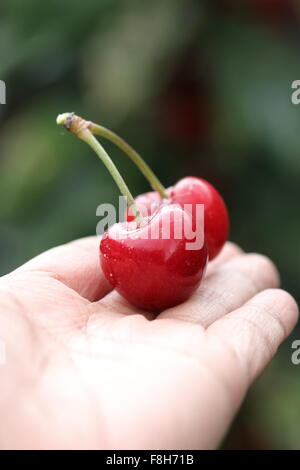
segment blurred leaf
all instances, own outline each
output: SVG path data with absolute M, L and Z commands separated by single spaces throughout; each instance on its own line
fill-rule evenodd
M 55 118 L 62 105 L 59 100 L 54 102 L 48 101 L 33 104 L 26 111 L 15 116 L 8 121 L 1 133 L 0 151 L 1 157 L 0 163 L 1 185 L 0 210 L 0 217 L 18 218 L 28 210 L 32 210 L 38 205 L 42 195 L 47 194 L 50 184 L 55 184 L 57 176 L 70 164 L 70 160 L 75 147 L 74 140 L 66 139 L 62 149 L 61 134 L 62 130 L 55 125 Z
M 278 168 L 288 172 L 300 171 L 299 151 L 300 147 L 300 121 L 299 108 L 291 103 L 291 83 L 300 76 L 300 64 L 297 50 L 289 40 L 272 32 L 244 22 L 235 23 L 228 21 L 224 21 L 213 41 L 212 51 L 215 58 L 215 63 L 216 115 L 218 119 L 217 130 L 220 134 L 218 139 L 218 143 L 224 151 L 224 144 L 241 161 L 241 152 L 244 158 L 250 157 L 249 148 L 263 148 L 272 152 L 272 157 L 276 159 Z
M 163 83 L 169 75 L 172 62 L 188 42 L 199 27 L 200 16 L 190 16 L 190 8 L 193 3 L 189 0 L 184 2 L 167 0 L 163 2 L 155 0 L 143 4 L 137 0 L 127 3 L 127 8 L 124 12 L 111 26 L 107 32 L 102 32 L 94 38 L 89 47 L 89 52 L 84 64 L 84 72 L 89 93 L 89 100 L 91 107 L 99 106 L 109 122 L 117 123 L 127 118 L 129 114 L 147 106 L 147 102 L 160 90 Z

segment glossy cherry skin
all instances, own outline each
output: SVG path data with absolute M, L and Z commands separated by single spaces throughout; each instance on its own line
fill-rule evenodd
M 175 234 L 175 224 L 180 220 L 191 228 L 191 217 L 180 206 L 168 204 L 161 206 L 153 216 L 147 220 L 146 225 L 137 229 L 130 230 L 132 223 L 123 223 L 115 224 L 106 231 L 101 241 L 100 248 L 100 259 L 103 272 L 110 283 L 124 298 L 134 305 L 146 310 L 158 312 L 187 300 L 198 287 L 205 271 L 208 257 L 207 250 L 205 243 L 197 249 L 187 249 L 187 243 L 192 242 L 184 236 L 176 239 Z M 166 220 L 170 222 L 170 237 L 164 238 L 163 227 Z M 151 233 L 157 233 L 156 237 L 151 237 Z
M 209 254 L 210 261 L 217 256 L 228 238 L 229 232 L 229 219 L 226 206 L 222 198 L 216 189 L 206 180 L 195 177 L 185 177 L 174 186 L 166 190 L 171 204 L 176 203 L 184 207 L 185 204 L 192 204 L 192 214 L 194 222 L 193 227 L 196 227 L 195 219 L 196 215 L 195 204 L 204 204 L 204 217 L 205 225 L 204 229 L 206 242 Z M 152 212 L 152 208 L 157 206 L 161 200 L 158 194 L 154 192 L 150 192 L 141 195 L 136 198 L 136 203 L 140 210 L 145 215 L 150 215 Z M 129 211 L 127 215 L 127 220 L 134 220 Z
M 160 196 L 157 192 L 151 191 L 153 192 L 149 192 L 136 196 L 135 201 L 136 205 L 141 213 L 144 217 L 151 216 L 164 202 Z M 127 209 L 126 220 L 130 222 L 130 221 L 134 221 L 134 217 L 129 208 Z
M 210 260 L 216 257 L 222 248 L 228 238 L 229 232 L 229 219 L 226 206 L 222 198 L 216 189 L 206 180 L 194 177 L 185 177 L 176 184 L 172 189 L 170 196 L 172 203 L 179 203 L 183 208 L 185 204 L 193 204 L 193 210 L 192 208 L 193 219 L 195 219 L 195 204 L 204 204 L 204 232 Z

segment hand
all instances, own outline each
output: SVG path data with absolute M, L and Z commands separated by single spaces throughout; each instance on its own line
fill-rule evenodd
M 277 288 L 279 281 L 276 269 L 268 258 L 255 254 L 244 254 L 234 244 L 227 244 L 219 256 L 209 265 L 206 277 L 197 294 L 184 304 L 163 312 L 155 318 L 149 313 L 137 310 L 110 289 L 99 268 L 98 257 L 99 240 L 92 237 L 49 250 L 0 280 L 0 336 L 6 347 L 6 364 L 0 366 L 0 410 L 1 422 L 0 447 L 7 449 L 91 448 L 118 449 L 172 449 L 215 448 L 219 444 L 241 403 L 249 386 L 270 360 L 281 342 L 286 338 L 296 324 L 298 313 L 297 305 L 289 294 Z

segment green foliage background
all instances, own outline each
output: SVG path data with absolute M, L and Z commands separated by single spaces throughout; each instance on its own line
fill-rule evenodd
M 5 274 L 41 251 L 76 238 L 94 233 L 97 221 L 95 208 L 102 202 L 117 202 L 117 189 L 99 162 L 85 146 L 56 126 L 55 119 L 58 113 L 71 110 L 117 131 L 137 148 L 166 185 L 171 185 L 182 176 L 190 174 L 206 177 L 220 189 L 228 205 L 232 223 L 231 238 L 246 250 L 263 252 L 276 262 L 281 272 L 283 286 L 299 299 L 299 248 L 300 226 L 299 211 L 300 189 L 300 107 L 291 104 L 291 83 L 300 77 L 300 6 L 290 0 L 216 0 L 212 1 L 178 0 L 127 1 L 99 0 L 72 1 L 0 0 L 0 79 L 7 83 L 7 104 L 0 107 L 0 274 Z M 267 371 L 252 389 L 224 446 L 228 448 L 300 448 L 300 369 L 291 364 L 291 339 L 289 339 Z M 128 160 L 110 144 L 105 144 L 135 195 L 148 189 L 147 184 Z

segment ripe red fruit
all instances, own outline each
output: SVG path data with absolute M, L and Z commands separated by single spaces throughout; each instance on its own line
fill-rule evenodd
M 228 238 L 229 230 L 229 219 L 227 210 L 224 201 L 216 189 L 209 183 L 206 180 L 194 177 L 186 177 L 181 180 L 174 186 L 168 189 L 167 192 L 171 204 L 177 203 L 184 207 L 184 205 L 192 204 L 192 211 L 193 229 L 197 228 L 195 220 L 196 214 L 196 204 L 204 204 L 204 233 L 210 260 L 216 257 L 222 248 Z M 136 197 L 136 203 L 143 215 L 151 215 L 155 206 L 162 202 L 158 194 L 154 192 L 150 192 Z M 127 216 L 127 220 L 133 220 L 133 217 L 128 210 Z
M 176 305 L 188 299 L 199 285 L 204 273 L 207 262 L 207 249 L 205 243 L 197 249 L 187 249 L 187 243 L 193 242 L 184 235 L 176 239 L 176 224 L 180 223 L 185 224 L 192 229 L 191 216 L 178 205 L 167 204 L 162 206 L 147 220 L 145 225 L 134 230 L 130 229 L 132 224 L 124 223 L 113 224 L 104 235 L 100 245 L 100 257 L 102 269 L 107 279 L 118 292 L 131 303 L 141 308 L 153 311 L 159 311 Z M 169 224 L 170 236 L 165 238 L 164 230 Z M 155 239 L 152 234 L 159 234 Z
M 136 206 L 138 207 L 143 217 L 147 217 L 151 216 L 159 207 L 163 202 L 163 201 L 157 191 L 152 191 L 137 196 L 135 199 Z M 126 220 L 129 222 L 134 221 L 135 219 L 130 210 L 130 208 L 127 209 Z
M 228 238 L 229 232 L 229 219 L 227 210 L 224 202 L 221 196 L 215 188 L 206 180 L 194 177 L 186 177 L 179 181 L 173 188 L 170 195 L 172 203 L 179 203 L 183 208 L 185 204 L 193 204 L 192 215 L 194 221 L 196 215 L 195 208 L 195 204 L 204 204 L 204 228 L 205 238 L 209 254 L 210 261 L 217 256 Z

